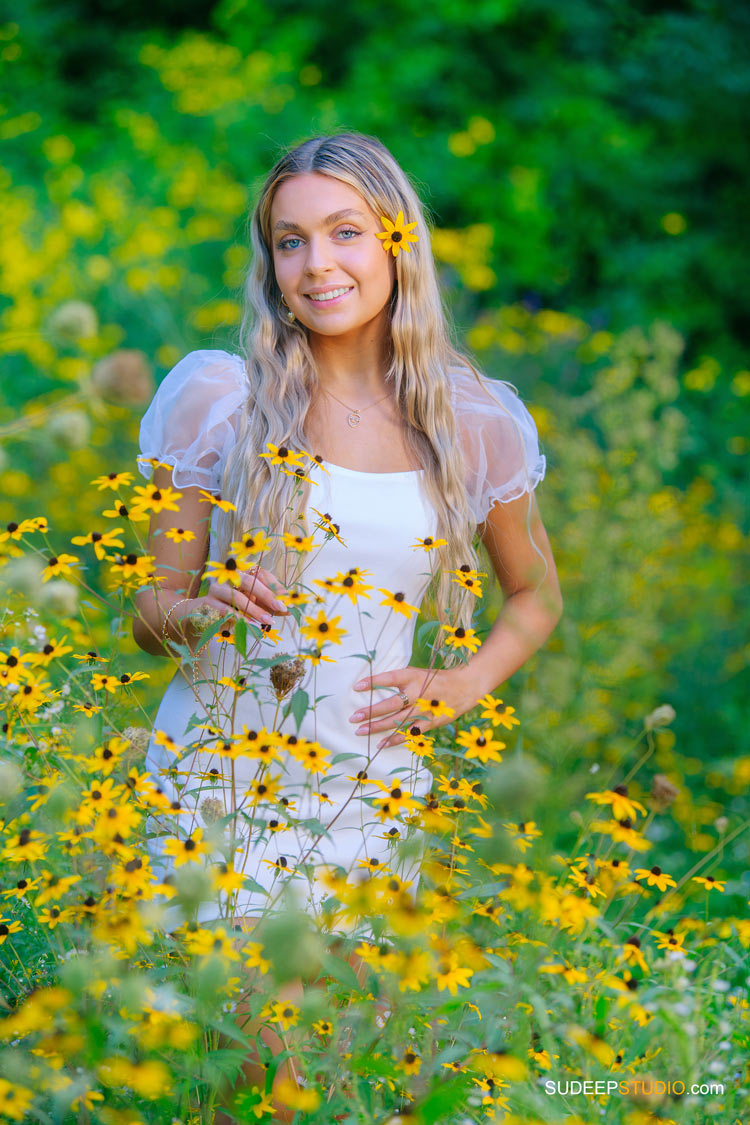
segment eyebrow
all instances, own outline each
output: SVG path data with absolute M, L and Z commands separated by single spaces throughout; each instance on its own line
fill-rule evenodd
M 323 221 L 321 225 L 325 226 L 330 225 L 348 216 L 358 216 L 366 220 L 366 216 L 360 211 L 353 209 L 344 209 L 335 212 L 326 217 Z M 274 227 L 274 231 L 282 230 L 289 231 L 302 231 L 301 227 L 295 223 L 287 220 L 279 219 Z

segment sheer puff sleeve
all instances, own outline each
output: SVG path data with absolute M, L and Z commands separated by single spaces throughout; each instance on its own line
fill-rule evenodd
M 465 482 L 472 510 L 478 525 L 483 523 L 495 501 L 509 502 L 532 490 L 545 477 L 546 457 L 540 453 L 537 429 L 530 413 L 511 385 L 482 376 L 481 384 L 472 373 L 453 371 L 451 377 L 453 406 L 465 465 Z
M 225 459 L 237 439 L 241 409 L 249 394 L 249 387 L 242 358 L 220 350 L 200 350 L 189 353 L 171 369 L 159 386 L 141 422 L 139 437 L 140 453 L 137 458 L 138 469 L 149 480 L 154 472 L 147 459 L 154 458 L 172 466 L 174 486 L 178 488 L 198 486 L 212 492 L 219 492 Z

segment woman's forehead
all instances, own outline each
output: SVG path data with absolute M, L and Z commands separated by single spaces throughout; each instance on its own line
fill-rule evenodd
M 318 173 L 304 173 L 290 178 L 277 189 L 272 202 L 271 213 L 272 224 L 282 220 L 299 222 L 302 217 L 307 225 L 321 225 L 333 214 L 346 210 L 358 211 L 365 217 L 372 217 L 373 213 L 360 193 L 350 185 L 332 177 Z

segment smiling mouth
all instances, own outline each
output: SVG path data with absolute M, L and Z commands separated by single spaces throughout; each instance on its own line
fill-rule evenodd
M 327 292 L 318 294 L 306 294 L 307 299 L 317 304 L 323 304 L 332 302 L 337 300 L 351 291 L 353 286 L 337 288 Z

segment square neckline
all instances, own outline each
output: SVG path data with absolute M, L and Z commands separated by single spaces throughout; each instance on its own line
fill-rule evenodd
M 357 476 L 376 477 L 400 477 L 421 474 L 425 471 L 423 468 L 410 470 L 377 472 L 379 471 L 371 471 L 357 470 L 328 461 L 324 460 L 321 465 L 326 468 L 334 469 L 340 472 Z

